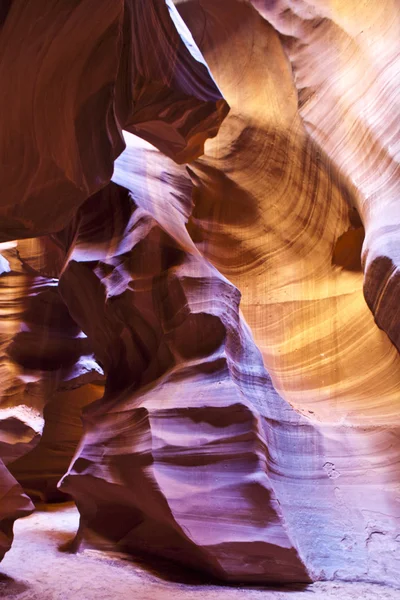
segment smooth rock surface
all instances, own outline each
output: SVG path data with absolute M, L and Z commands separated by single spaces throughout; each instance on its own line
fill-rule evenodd
M 13 520 L 31 509 L 5 464 L 25 487 L 43 499 L 59 499 L 64 491 L 74 497 L 81 515 L 75 549 L 115 551 L 178 562 L 225 581 L 274 583 L 336 580 L 375 582 L 400 587 L 399 391 L 400 383 L 398 281 L 398 112 L 400 19 L 396 1 L 312 0 L 179 0 L 118 0 L 76 0 L 67 6 L 51 0 L 44 12 L 38 4 L 14 0 L 0 14 L 0 79 L 8 82 L 0 102 L 4 122 L 0 135 L 0 240 L 24 238 L 2 244 L 0 260 L 0 445 L 4 551 L 11 544 Z
M 88 197 L 106 185 L 112 176 L 114 159 L 123 151 L 122 127 L 147 139 L 181 163 L 200 155 L 207 136 L 216 134 L 227 107 L 200 54 L 172 3 L 168 0 L 75 0 L 67 5 L 56 0 L 49 0 L 44 11 L 41 3 L 14 0 L 10 5 L 0 31 L 0 79 L 2 90 L 0 105 L 3 116 L 0 137 L 0 178 L 2 182 L 0 198 L 0 241 L 10 240 L 57 232 L 71 220 L 79 207 Z

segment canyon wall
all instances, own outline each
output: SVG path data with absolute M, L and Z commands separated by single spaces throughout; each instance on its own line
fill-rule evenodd
M 9 82 L 2 98 L 1 171 L 0 384 L 0 528 L 5 552 L 12 542 L 12 521 L 34 509 L 29 497 L 47 502 L 73 496 L 81 515 L 76 545 L 173 560 L 225 581 L 288 583 L 335 579 L 400 584 L 399 337 L 397 287 L 399 55 L 400 25 L 397 1 L 315 0 L 176 0 L 75 1 L 67 9 L 54 0 L 40 17 L 37 4 L 13 0 L 0 19 L 0 79 Z

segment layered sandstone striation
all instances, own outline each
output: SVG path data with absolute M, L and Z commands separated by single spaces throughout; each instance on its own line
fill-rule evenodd
M 215 134 L 228 108 L 190 34 L 173 5 L 167 1 L 102 3 L 80 0 L 65 8 L 55 1 L 44 7 L 17 1 L 3 4 L 0 15 L 1 81 L 5 83 L 1 101 L 3 120 L 0 142 L 2 191 L 0 195 L 1 241 L 38 236 L 42 237 L 3 244 L 1 261 L 2 281 L 0 305 L 3 327 L 1 346 L 2 392 L 0 406 L 0 455 L 30 492 L 44 499 L 52 499 L 56 493 L 55 484 L 67 467 L 81 434 L 80 413 L 83 406 L 102 396 L 103 388 L 91 384 L 101 381 L 102 370 L 92 353 L 92 343 L 72 319 L 58 292 L 58 279 L 65 262 L 78 209 L 88 197 L 107 184 L 112 174 L 113 161 L 123 149 L 122 126 L 149 140 L 178 162 L 189 160 L 201 153 L 205 139 Z M 142 53 L 150 37 L 156 42 L 151 52 Z M 42 432 L 44 407 L 46 421 L 42 440 L 37 447 Z M 4 471 L 5 485 L 14 479 Z M 97 16 L 94 24 L 87 26 L 94 11 Z M 6 519 L 10 530 L 11 515 Z
M 96 200 L 108 204 L 108 213 L 117 215 L 130 205 L 129 232 L 118 216 L 109 221 L 124 227 L 112 230 L 115 254 L 101 256 L 102 242 L 111 231 L 96 229 L 97 218 L 82 219 L 83 229 L 74 236 L 76 242 L 60 281 L 60 291 L 74 318 L 95 341 L 95 349 L 108 376 L 104 398 L 84 410 L 85 433 L 70 470 L 61 482 L 61 489 L 73 495 L 81 513 L 80 533 L 87 544 L 172 558 L 226 580 L 309 581 L 309 576 L 287 531 L 284 516 L 266 468 L 270 459 L 265 430 L 269 426 L 263 417 L 286 407 L 273 389 L 249 331 L 239 315 L 240 293 L 202 257 L 185 252 L 171 236 L 161 229 L 152 216 L 129 199 L 125 189 L 113 183 Z M 90 253 L 89 240 L 96 237 L 96 245 Z M 85 281 L 88 296 L 80 292 Z M 236 515 L 227 519 L 226 510 Z
M 0 142 L 0 175 L 2 186 L 0 198 L 1 238 L 5 240 L 56 232 L 64 227 L 87 198 L 108 183 L 113 171 L 113 162 L 123 149 L 122 127 L 156 144 L 164 152 L 183 163 L 199 154 L 206 138 L 216 133 L 227 107 L 188 31 L 170 0 L 75 0 L 65 7 L 56 0 L 47 1 L 45 11 L 40 3 L 14 0 L 3 18 L 0 36 L 0 79 L 3 83 L 1 104 L 3 119 Z
M 3 102 L 10 116 L 0 135 L 0 151 L 7 159 L 0 205 L 2 239 L 26 238 L 3 246 L 0 306 L 4 328 L 1 350 L 0 456 L 20 483 L 46 500 L 70 493 L 81 514 L 77 545 L 169 558 L 227 581 L 302 582 L 327 579 L 366 580 L 400 586 L 399 410 L 400 372 L 397 291 L 397 147 L 399 24 L 395 1 L 373 2 L 292 0 L 204 0 L 96 2 L 96 18 L 87 32 L 81 20 L 95 8 L 91 0 L 78 0 L 67 9 L 52 1 L 40 21 L 33 4 L 14 0 L 1 28 L 0 43 L 8 44 L 15 31 L 27 33 L 29 44 L 0 62 L 0 77 L 11 77 Z M 12 510 L 3 519 L 10 545 L 11 520 L 31 507 L 9 472 L 4 470 L 5 502 Z M 29 60 L 32 68 L 16 98 L 16 80 Z M 60 84 L 63 65 L 74 65 Z M 76 32 L 75 45 L 66 42 Z
M 354 186 L 353 203 L 361 217 L 365 232 L 362 259 L 364 274 L 364 295 L 377 323 L 399 349 L 399 308 L 397 300 L 399 280 L 398 272 L 399 258 L 397 247 L 400 218 L 397 200 L 399 189 L 399 141 L 397 127 L 400 109 L 398 94 L 400 69 L 399 46 L 400 17 L 395 0 L 384 0 L 378 4 L 366 2 L 359 6 L 354 2 L 324 0 L 320 2 L 297 2 L 282 0 L 272 3 L 265 0 L 254 0 L 253 3 L 260 12 L 279 32 L 283 47 L 290 61 L 299 98 L 299 112 L 305 127 L 311 137 Z

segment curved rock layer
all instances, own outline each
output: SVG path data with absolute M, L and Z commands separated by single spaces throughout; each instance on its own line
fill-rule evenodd
M 120 0 L 116 3 L 78 0 L 66 7 L 55 1 L 48 3 L 45 11 L 36 4 L 16 0 L 2 6 L 0 17 L 0 78 L 6 85 L 0 102 L 3 119 L 0 137 L 0 176 L 2 183 L 0 206 L 2 241 L 56 232 L 67 225 L 63 239 L 50 237 L 8 244 L 3 248 L 10 256 L 0 257 L 0 267 L 4 276 L 0 293 L 0 309 L 3 313 L 4 335 L 0 341 L 2 378 L 0 428 L 0 456 L 9 463 L 14 463 L 21 480 L 36 491 L 42 488 L 44 478 L 47 499 L 59 467 L 64 471 L 80 432 L 76 422 L 82 406 L 100 395 L 98 391 L 81 394 L 71 390 L 100 377 L 102 371 L 94 359 L 86 337 L 73 322 L 58 293 L 58 277 L 65 260 L 64 248 L 69 246 L 68 234 L 74 229 L 68 223 L 75 218 L 80 205 L 92 194 L 107 184 L 112 174 L 114 158 L 123 150 L 122 126 L 151 141 L 179 163 L 201 154 L 205 138 L 215 134 L 228 108 L 179 14 L 169 0 Z M 38 443 L 43 426 L 42 409 L 49 400 L 57 405 L 57 419 L 48 405 L 45 435 L 41 446 L 25 459 L 24 455 Z M 51 461 L 52 439 L 66 416 L 70 423 L 63 435 L 58 436 L 59 461 Z M 70 389 L 68 402 L 72 405 L 63 413 L 62 393 Z M 15 39 L 24 39 L 24 44 L 14 44 Z M 97 18 L 89 25 L 93 11 Z M 35 468 L 31 461 L 39 461 Z
M 7 248 L 16 265 L 12 270 L 4 254 L 0 306 L 9 316 L 1 352 L 6 371 L 4 429 L 1 451 L 9 456 L 22 480 L 46 493 L 68 461 L 80 434 L 77 417 L 83 407 L 83 436 L 59 488 L 73 496 L 81 513 L 80 544 L 172 558 L 227 581 L 289 582 L 322 579 L 370 580 L 400 586 L 399 418 L 397 405 L 400 389 L 396 293 L 396 139 L 395 134 L 397 55 L 395 0 L 384 0 L 378 9 L 366 2 L 358 14 L 352 1 L 253 1 L 185 0 L 175 2 L 194 39 L 169 1 L 96 2 L 99 17 L 87 33 L 78 26 L 92 1 L 77 0 L 68 11 L 55 2 L 29 32 L 28 40 L 39 40 L 32 57 L 42 65 L 34 103 L 28 85 L 11 117 L 26 125 L 24 154 L 17 136 L 9 149 L 9 124 L 3 129 L 0 152 L 19 164 L 19 179 L 7 173 L 5 198 L 13 200 L 13 208 L 4 208 L 4 239 L 51 233 Z M 43 444 L 17 460 L 39 438 L 26 417 L 17 431 L 14 413 L 22 406 L 16 381 L 38 385 L 38 414 L 47 400 Z M 26 26 L 37 8 L 14 0 L 1 28 L 0 42 Z M 53 116 L 41 94 L 73 59 L 77 66 L 55 93 L 57 114 Z M 91 382 L 103 369 L 105 376 L 104 393 Z M 21 70 L 29 44 L 15 57 L 15 70 Z M 34 461 L 44 461 L 48 476 L 42 478 Z M 8 286 L 23 290 L 9 303 Z M 76 31 L 76 44 L 64 45 L 71 31 Z M 40 46 L 40 26 L 51 46 Z M 27 115 L 27 105 L 35 114 L 34 129 Z M 11 68 L 6 58 L 0 65 L 0 74 Z M 360 27 L 368 25 L 368 36 L 361 37 Z
M 200 154 L 206 137 L 216 133 L 227 107 L 187 29 L 170 0 L 75 0 L 67 5 L 54 0 L 47 1 L 45 11 L 40 3 L 13 0 L 3 20 L 0 32 L 0 79 L 3 91 L 0 103 L 2 122 L 0 142 L 0 177 L 2 184 L 0 199 L 1 241 L 56 232 L 64 227 L 87 197 L 106 185 L 112 175 L 114 159 L 123 151 L 122 127 L 156 144 L 164 152 L 181 163 Z
M 282 507 L 292 540 L 314 578 L 373 579 L 398 584 L 398 419 L 397 402 L 399 386 L 398 354 L 384 333 L 376 327 L 364 299 L 360 257 L 364 231 L 356 209 L 356 187 L 309 136 L 297 111 L 297 95 L 278 35 L 245 3 L 234 3 L 228 19 L 223 2 L 206 3 L 185 2 L 179 6 L 232 109 L 215 140 L 207 143 L 205 157 L 190 166 L 189 174 L 126 134 L 127 149 L 116 163 L 114 181 L 130 189 L 139 207 L 149 212 L 186 251 L 196 255 L 199 251 L 236 285 L 242 293 L 242 309 L 276 387 L 290 404 L 309 418 L 303 427 L 288 424 L 288 408 L 276 416 L 276 431 L 268 440 L 268 452 L 275 458 L 269 474 Z M 275 70 L 265 68 L 266 57 Z M 191 200 L 190 181 L 195 189 Z
M 244 3 L 233 3 L 228 19 L 223 2 L 186 2 L 178 4 L 232 110 L 216 139 L 207 145 L 205 158 L 191 168 L 195 204 L 188 228 L 200 251 L 243 292 L 241 306 L 277 391 L 318 426 L 326 460 L 322 467 L 333 486 L 335 499 L 330 498 L 317 469 L 312 489 L 313 507 L 305 510 L 306 500 L 299 501 L 289 480 L 279 479 L 278 498 L 282 504 L 290 498 L 286 515 L 292 536 L 296 531 L 307 567 L 320 566 L 319 577 L 370 578 L 399 584 L 397 570 L 400 558 L 398 485 L 399 459 L 398 427 L 399 355 L 384 333 L 376 327 L 364 301 L 360 260 L 363 231 L 355 206 L 366 226 L 367 246 L 369 229 L 359 202 L 361 192 L 357 181 L 330 150 L 311 134 L 301 106 L 301 97 L 293 83 L 291 67 L 284 52 L 295 32 L 289 26 L 282 39 Z M 345 85 L 345 73 L 326 68 L 317 51 L 313 62 L 304 62 L 301 73 L 311 78 L 320 73 L 340 85 Z M 324 98 L 317 93 L 314 99 L 316 124 L 330 121 L 333 105 L 325 111 Z M 263 3 L 267 15 L 281 13 L 283 19 L 291 14 L 281 10 L 284 3 Z M 323 33 L 318 39 L 334 53 L 336 37 Z M 296 481 L 307 487 L 303 476 L 307 470 L 304 449 L 297 454 L 304 459 Z M 369 172 L 369 183 L 379 189 L 384 183 Z M 306 3 L 291 2 L 291 7 L 296 13 L 306 9 Z M 347 114 L 348 139 L 357 123 Z M 288 448 L 281 446 L 280 465 L 286 465 Z M 319 443 L 310 454 L 318 465 Z M 305 53 L 309 45 L 299 38 L 298 47 Z M 318 21 L 309 26 L 317 37 Z M 347 12 L 348 23 L 359 12 Z M 368 153 L 370 140 L 366 139 L 363 152 Z M 337 148 L 343 147 L 336 129 Z M 294 63 L 295 82 L 298 87 L 298 77 Z M 394 14 L 387 25 L 395 23 Z M 375 28 L 374 41 L 380 37 Z M 324 559 L 322 549 L 329 547 Z
M 356 187 L 354 200 L 367 232 L 363 248 L 364 288 L 365 297 L 378 325 L 388 334 L 394 344 L 400 349 L 400 309 L 398 301 L 400 256 L 399 251 L 400 214 L 397 201 L 400 189 L 398 121 L 400 117 L 399 89 L 400 81 L 400 18 L 397 0 L 384 0 L 378 3 L 335 0 L 297 2 L 282 0 L 272 3 L 262 0 L 252 2 L 281 35 L 283 46 L 291 63 L 299 98 L 299 111 L 308 132 Z
M 245 3 L 235 2 L 229 18 L 221 19 L 225 12 L 224 2 L 183 2 L 181 12 L 192 28 L 195 39 L 202 40 L 202 50 L 231 108 L 218 137 L 207 145 L 205 157 L 191 167 L 195 206 L 187 228 L 200 251 L 239 288 L 242 294 L 241 307 L 277 389 L 289 402 L 323 420 L 339 420 L 344 417 L 353 423 L 368 423 L 370 418 L 383 424 L 398 419 L 397 400 L 400 387 L 399 355 L 384 333 L 377 329 L 363 297 L 363 274 L 356 267 L 360 262 L 362 231 L 355 209 L 357 192 L 354 185 L 308 134 L 299 115 L 297 93 L 290 66 L 277 33 Z M 237 43 L 230 43 L 234 31 Z M 252 69 L 244 68 L 251 62 Z
M 48 277 L 45 271 L 34 270 L 30 264 L 24 263 L 24 244 L 14 243 L 4 245 L 1 257 L 4 267 L 0 279 L 0 316 L 2 324 L 0 354 L 1 384 L 0 415 L 0 449 L 2 461 L 9 464 L 32 449 L 39 439 L 43 426 L 42 414 L 44 406 L 57 390 L 70 389 L 101 377 L 101 370 L 95 361 L 89 341 L 72 319 L 58 292 L 58 279 Z
M 85 225 L 75 236 L 76 244 L 69 253 L 70 261 L 61 278 L 61 292 L 73 316 L 93 341 L 107 373 L 106 397 L 85 410 L 85 434 L 74 462 L 60 487 L 75 497 L 82 516 L 80 533 L 86 544 L 135 552 L 157 553 L 205 570 L 226 580 L 281 581 L 334 578 L 397 581 L 398 494 L 397 427 L 381 427 L 305 419 L 275 393 L 246 325 L 239 319 L 237 291 L 193 250 L 192 258 L 177 245 L 179 216 L 183 224 L 189 207 L 183 182 L 175 187 L 183 195 L 175 194 L 176 218 L 170 217 L 170 230 L 175 232 L 175 241 L 163 232 L 144 208 L 149 191 L 153 191 L 153 215 L 158 211 L 157 186 L 146 187 L 138 174 L 127 173 L 127 181 L 137 183 L 137 209 L 131 204 L 132 217 L 124 220 L 117 215 L 126 213 L 129 197 L 123 188 L 113 185 L 95 199 L 101 215 L 108 203 L 110 231 L 99 228 L 103 219 L 90 218 L 90 201 L 87 206 L 88 214 L 79 221 Z M 158 162 L 154 151 L 126 137 L 128 148 L 135 152 L 137 165 L 148 163 L 143 176 L 151 184 L 150 168 Z M 270 507 L 277 498 L 279 521 L 292 546 L 284 542 Z M 114 255 L 108 256 L 101 249 L 107 235 L 111 235 Z M 178 177 L 177 167 L 163 161 L 170 177 Z M 219 317 L 209 327 L 199 313 Z M 263 482 L 268 495 L 247 479 Z M 121 179 L 127 161 L 115 171 Z M 227 506 L 231 507 L 226 528 L 224 522 Z M 234 434 L 221 433 L 235 424 Z M 185 229 L 181 227 L 183 245 L 187 244 Z M 237 445 L 248 439 L 249 449 Z M 89 239 L 97 240 L 91 253 Z M 147 361 L 138 366 L 138 355 Z M 81 291 L 85 280 L 87 298 Z M 222 410 L 229 397 L 228 411 Z M 260 545 L 262 531 L 266 541 Z M 130 252 L 124 240 L 133 246 Z

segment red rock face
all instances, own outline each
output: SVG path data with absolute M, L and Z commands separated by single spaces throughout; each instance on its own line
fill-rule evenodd
M 0 457 L 0 526 L 0 551 L 10 548 L 13 520 L 33 509 L 17 481 L 34 497 L 52 501 L 70 493 L 81 514 L 78 542 L 84 546 L 169 558 L 226 581 L 303 582 L 322 579 L 365 580 L 399 585 L 400 538 L 398 397 L 400 389 L 396 257 L 398 18 L 394 0 L 356 8 L 356 1 L 326 0 L 319 2 L 212 0 L 144 1 L 50 3 L 39 20 L 37 5 L 15 0 L 1 13 L 0 48 L 0 79 L 10 81 L 0 103 L 7 117 L 0 132 L 2 274 L 0 280 L 1 352 Z M 18 34 L 27 40 L 23 47 L 11 44 Z
M 1 29 L 0 51 L 3 58 L 0 64 L 0 80 L 6 83 L 2 96 L 2 114 L 8 115 L 1 130 L 0 155 L 2 190 L 0 200 L 2 223 L 0 235 L 3 240 L 56 232 L 65 226 L 86 198 L 106 185 L 112 175 L 114 159 L 123 151 L 122 128 L 132 131 L 156 145 L 164 152 L 183 163 L 199 154 L 206 138 L 215 134 L 227 108 L 197 49 L 186 40 L 188 33 L 172 3 L 161 0 L 100 0 L 75 0 L 65 8 L 56 0 L 47 3 L 45 13 L 39 4 L 15 0 L 11 5 Z M 25 40 L 23 45 L 13 43 L 14 39 Z M 92 13 L 96 14 L 95 23 L 90 24 Z
M 34 507 L 28 496 L 24 494 L 21 487 L 9 472 L 2 461 L 0 461 L 0 561 L 4 556 L 4 554 L 10 549 L 13 538 L 13 524 L 16 519 L 31 514 L 34 509 Z
M 79 418 L 81 407 L 102 395 L 101 387 L 87 387 L 92 382 L 101 379 L 102 371 L 93 355 L 92 343 L 71 317 L 59 294 L 58 282 L 76 227 L 77 211 L 89 196 L 106 185 L 112 175 L 113 161 L 123 149 L 122 126 L 149 140 L 180 163 L 199 155 L 208 136 L 215 135 L 228 108 L 174 6 L 164 2 L 93 2 L 82 0 L 65 7 L 53 1 L 44 8 L 18 1 L 2 4 L 0 44 L 3 49 L 0 64 L 0 79 L 6 83 L 1 101 L 2 114 L 6 115 L 0 141 L 2 191 L 0 195 L 1 240 L 53 234 L 64 227 L 62 234 L 15 242 L 4 246 L 1 267 L 3 274 L 0 305 L 4 324 L 2 334 L 2 386 L 0 425 L 0 455 L 30 492 L 46 500 L 56 496 L 55 483 L 67 468 L 81 433 Z M 43 408 L 46 404 L 46 424 L 42 441 L 36 449 L 43 428 Z M 151 51 L 142 52 L 150 35 L 154 41 Z M 15 38 L 25 40 L 19 51 L 12 42 Z M 93 10 L 96 14 L 96 24 L 88 25 Z M 7 531 L 11 529 L 11 512 L 7 518 Z M 8 491 L 3 503 L 10 504 Z

